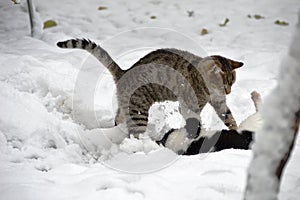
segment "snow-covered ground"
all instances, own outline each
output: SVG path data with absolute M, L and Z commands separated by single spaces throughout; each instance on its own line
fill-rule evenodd
M 127 139 L 119 145 L 113 144 L 109 140 L 120 142 L 119 129 L 109 129 L 113 124 L 113 116 L 116 109 L 115 90 L 111 76 L 96 60 L 83 51 L 62 50 L 55 46 L 57 41 L 75 37 L 89 38 L 101 43 L 123 68 L 127 68 L 145 54 L 153 49 L 161 47 L 173 47 L 188 50 L 201 56 L 208 54 L 219 54 L 245 62 L 244 68 L 238 69 L 237 80 L 228 99 L 228 103 L 238 123 L 254 112 L 254 107 L 250 98 L 250 91 L 257 90 L 265 98 L 276 84 L 278 68 L 287 52 L 297 18 L 297 12 L 300 7 L 299 0 L 289 0 L 257 1 L 253 0 L 215 1 L 193 0 L 184 2 L 179 0 L 117 1 L 108 1 L 40 0 L 35 2 L 42 21 L 53 19 L 59 25 L 45 30 L 40 38 L 29 38 L 28 16 L 26 12 L 26 5 L 14 5 L 9 0 L 0 2 L 0 155 L 0 200 L 63 199 L 241 199 L 244 191 L 247 167 L 251 157 L 251 151 L 227 150 L 221 152 L 191 156 L 177 156 L 169 150 L 157 146 L 147 138 L 143 140 Z M 299 140 L 283 177 L 280 199 L 296 199 L 300 194 L 300 145 Z M 222 125 L 209 105 L 202 114 L 206 128 L 219 129 Z M 289 26 L 281 26 L 274 24 L 275 19 L 289 22 Z M 220 27 L 227 17 L 230 22 L 224 27 Z M 208 35 L 200 35 L 203 28 L 208 30 Z M 264 19 L 255 19 L 254 14 L 260 14 Z M 98 10 L 98 6 L 104 6 L 108 9 Z M 170 122 L 179 121 L 177 115 Z M 191 17 L 187 12 L 194 11 Z

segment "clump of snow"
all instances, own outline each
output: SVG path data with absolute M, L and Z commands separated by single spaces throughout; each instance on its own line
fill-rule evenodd
M 153 139 L 157 141 L 161 140 L 166 132 L 173 128 L 174 129 L 178 129 L 184 126 L 185 122 L 182 116 L 179 112 L 179 103 L 177 102 L 165 101 L 167 102 L 159 103 L 154 103 L 149 110 L 149 117 L 148 126 L 146 132 L 147 135 Z
M 132 137 L 130 138 L 125 138 L 120 145 L 120 150 L 127 153 L 143 152 L 148 153 L 154 150 L 159 148 L 158 144 L 153 141 L 150 137 L 142 137 L 138 139 Z

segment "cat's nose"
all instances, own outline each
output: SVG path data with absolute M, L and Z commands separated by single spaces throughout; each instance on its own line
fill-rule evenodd
M 225 87 L 225 90 L 226 94 L 230 94 L 231 90 L 231 88 L 229 87 Z

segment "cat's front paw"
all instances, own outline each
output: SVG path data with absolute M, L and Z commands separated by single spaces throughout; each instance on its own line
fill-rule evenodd
M 237 130 L 238 128 L 237 124 L 236 123 L 232 123 L 234 124 L 231 124 L 228 126 L 229 130 Z
M 238 127 L 234 119 L 231 114 L 229 115 L 227 115 L 225 119 L 224 123 L 228 128 L 230 130 L 237 130 Z

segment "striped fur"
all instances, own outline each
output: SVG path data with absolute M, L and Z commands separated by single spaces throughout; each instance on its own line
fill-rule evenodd
M 80 39 L 75 39 L 56 43 L 60 48 L 77 48 L 86 50 L 96 57 L 113 75 L 117 88 L 117 96 L 119 107 L 116 119 L 117 124 L 124 122 L 126 123 L 129 133 L 137 137 L 141 133 L 146 131 L 148 120 L 148 111 L 152 104 L 168 100 L 173 101 L 179 101 L 180 111 L 185 119 L 195 118 L 200 122 L 200 113 L 206 103 L 210 103 L 215 109 L 219 116 L 230 129 L 237 129 L 236 123 L 226 103 L 226 99 L 225 95 L 230 93 L 231 87 L 235 80 L 235 69 L 241 67 L 243 63 L 235 61 L 219 56 L 211 56 L 202 58 L 186 51 L 174 49 L 161 49 L 151 52 L 142 58 L 137 62 L 128 70 L 122 70 L 104 49 L 90 40 Z M 195 128 L 186 126 L 185 130 L 187 135 L 192 138 L 196 135 Z M 193 123 L 188 126 L 195 126 Z
M 93 42 L 89 40 L 83 39 L 72 39 L 70 40 L 59 42 L 58 41 L 57 46 L 61 48 L 71 48 L 71 49 L 75 48 L 82 49 L 87 51 L 97 58 L 110 72 L 113 76 L 116 82 L 117 81 L 122 77 L 122 76 L 124 72 L 110 56 L 103 48 Z

